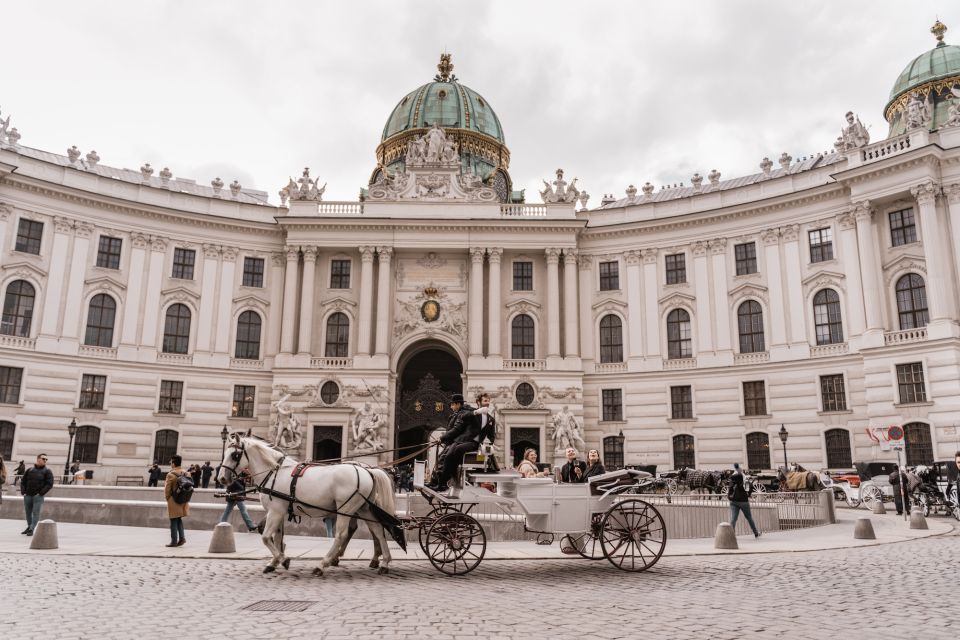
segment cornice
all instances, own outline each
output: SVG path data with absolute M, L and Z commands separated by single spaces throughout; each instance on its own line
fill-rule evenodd
M 392 232 L 400 229 L 404 231 L 428 231 L 438 233 L 460 233 L 465 230 L 473 232 L 500 232 L 513 234 L 519 229 L 530 229 L 540 235 L 546 232 L 570 232 L 583 228 L 587 222 L 582 220 L 553 220 L 543 221 L 534 218 L 521 220 L 481 219 L 449 220 L 386 218 L 352 218 L 348 219 L 304 217 L 291 218 L 287 216 L 277 218 L 278 224 L 289 232 L 346 231 Z M 567 245 L 561 244 L 556 247 L 563 250 Z M 568 248 L 574 248 L 572 241 Z
M 894 156 L 850 169 L 845 169 L 831 175 L 840 184 L 856 184 L 880 177 L 900 172 L 908 168 L 926 165 L 936 166 L 942 159 L 940 155 L 944 151 L 938 144 L 932 143 L 922 147 Z

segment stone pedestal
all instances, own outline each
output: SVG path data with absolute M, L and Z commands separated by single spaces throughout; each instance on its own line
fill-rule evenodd
M 43 550 L 58 549 L 58 536 L 56 523 L 52 520 L 48 519 L 39 522 L 37 525 L 31 540 L 30 549 L 39 550 Z
M 715 535 L 715 549 L 735 550 L 739 548 L 734 529 L 729 523 L 724 522 L 718 524 Z
M 880 515 L 886 514 L 886 509 L 882 500 L 876 500 L 872 507 L 872 513 Z
M 915 509 L 910 513 L 909 529 L 926 530 L 929 528 L 925 518 L 921 511 Z
M 215 526 L 211 540 L 208 549 L 208 553 L 232 553 L 236 552 L 236 547 L 233 529 L 231 524 L 227 522 L 220 522 Z
M 854 539 L 865 540 L 875 540 L 876 536 L 870 518 L 859 518 L 856 522 L 854 532 Z

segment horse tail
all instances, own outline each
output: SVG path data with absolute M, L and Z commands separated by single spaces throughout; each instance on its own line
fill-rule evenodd
M 382 469 L 372 469 L 370 470 L 374 483 L 374 491 L 371 500 L 378 506 L 391 515 L 396 513 L 395 500 L 395 495 L 392 480 L 387 472 Z

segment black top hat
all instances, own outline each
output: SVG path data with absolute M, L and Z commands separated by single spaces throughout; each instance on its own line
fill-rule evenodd
M 464 398 L 462 394 L 456 393 L 452 396 L 451 400 L 451 404 L 454 403 L 458 403 L 463 404 L 464 402 Z

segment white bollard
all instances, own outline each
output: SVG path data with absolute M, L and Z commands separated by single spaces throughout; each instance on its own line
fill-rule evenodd
M 928 525 L 924 516 L 921 511 L 915 509 L 911 511 L 909 525 L 909 529 L 924 530 L 928 530 Z
M 208 550 L 208 553 L 232 553 L 236 552 L 236 547 L 233 529 L 231 524 L 226 522 L 221 522 L 215 526 Z
M 854 539 L 865 540 L 875 540 L 876 536 L 870 519 L 865 517 L 861 518 L 858 518 L 855 525 L 854 534 Z
M 49 519 L 38 522 L 31 540 L 30 549 L 43 550 L 58 549 L 58 536 L 56 522 L 52 520 Z
M 715 535 L 715 549 L 731 549 L 735 550 L 739 548 L 734 529 L 728 522 L 723 522 L 718 524 Z

